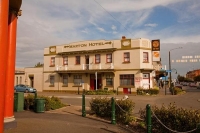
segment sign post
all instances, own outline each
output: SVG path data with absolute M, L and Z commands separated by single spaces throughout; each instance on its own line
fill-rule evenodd
M 97 72 L 95 72 L 96 85 L 95 91 L 96 89 L 97 91 Z

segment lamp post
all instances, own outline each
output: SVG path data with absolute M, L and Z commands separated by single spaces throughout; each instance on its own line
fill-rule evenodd
M 171 89 L 171 79 L 172 81 L 171 76 L 171 59 L 170 55 L 171 57 L 170 52 L 177 49 L 181 49 L 183 47 L 178 47 L 170 50 L 169 51 L 169 75 L 170 73 L 169 78 L 169 89 Z M 174 95 L 174 91 L 172 91 L 172 95 Z

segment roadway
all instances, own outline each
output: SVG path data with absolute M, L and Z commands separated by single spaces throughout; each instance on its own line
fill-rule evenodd
M 200 109 L 200 89 L 196 89 L 196 87 L 193 87 L 183 86 L 183 90 L 187 91 L 186 92 L 185 94 L 179 95 L 171 95 L 167 89 L 167 92 L 165 96 L 165 89 L 160 89 L 160 94 L 155 96 L 150 96 L 132 95 L 128 95 L 129 97 L 129 99 L 133 100 L 135 103 L 134 113 L 136 114 L 138 113 L 140 109 L 144 109 L 145 108 L 147 104 L 159 106 L 159 107 L 163 105 L 167 106 L 171 103 L 174 103 L 178 106 L 176 107 L 181 107 L 187 109 L 191 109 L 189 108 L 196 109 Z M 51 96 L 53 95 L 59 97 L 63 103 L 76 106 L 81 106 L 82 104 L 82 95 L 75 94 L 59 93 L 54 93 L 43 92 L 38 94 L 38 95 L 42 94 L 43 95 L 47 95 Z M 121 99 L 126 95 L 109 95 L 105 96 L 104 94 L 103 96 L 97 95 L 86 95 L 86 107 L 89 107 L 91 98 L 100 97 L 107 97 L 109 98 L 114 97 L 117 99 Z

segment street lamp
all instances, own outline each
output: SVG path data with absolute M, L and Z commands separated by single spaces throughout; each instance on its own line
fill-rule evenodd
M 171 69 L 172 71 L 171 67 L 171 63 L 170 52 L 177 49 L 181 49 L 183 47 L 179 47 L 169 50 L 169 75 L 170 73 L 169 78 L 169 89 L 171 89 Z M 174 95 L 174 91 L 172 91 L 172 95 Z

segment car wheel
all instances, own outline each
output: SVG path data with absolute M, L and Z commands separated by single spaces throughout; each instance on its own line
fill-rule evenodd
M 28 90 L 25 90 L 25 93 L 28 93 Z

